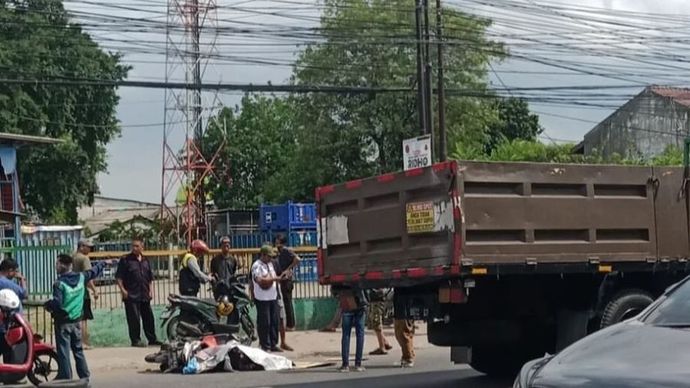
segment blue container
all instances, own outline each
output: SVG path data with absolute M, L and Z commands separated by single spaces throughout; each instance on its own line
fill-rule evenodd
M 317 225 L 316 214 L 316 208 L 314 203 L 294 203 L 290 202 L 280 205 L 260 205 L 260 228 L 262 232 L 275 231 L 286 231 L 290 232 L 294 230 L 315 230 Z
M 317 224 L 316 207 L 314 203 L 298 204 L 288 203 L 288 212 L 289 222 L 288 229 L 289 231 L 300 230 L 316 230 Z
M 284 205 L 260 205 L 260 229 L 262 232 L 275 231 L 281 231 L 288 230 L 288 206 Z

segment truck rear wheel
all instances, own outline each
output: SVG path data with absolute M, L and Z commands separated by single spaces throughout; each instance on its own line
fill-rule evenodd
M 601 329 L 633 317 L 637 315 L 653 302 L 652 296 L 645 291 L 637 289 L 629 289 L 618 292 L 606 305 L 603 311 L 600 327 Z

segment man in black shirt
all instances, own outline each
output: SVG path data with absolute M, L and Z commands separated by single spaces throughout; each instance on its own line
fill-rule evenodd
M 280 283 L 280 289 L 285 309 L 286 317 L 285 323 L 287 331 L 293 331 L 296 325 L 295 318 L 294 309 L 292 301 L 293 283 L 293 268 L 298 265 L 301 260 L 299 256 L 295 254 L 293 250 L 287 247 L 287 240 L 284 235 L 280 234 L 276 236 L 275 245 L 278 250 L 278 259 L 279 267 L 276 272 L 278 276 L 283 276 L 283 280 Z
M 240 269 L 240 265 L 237 259 L 230 254 L 231 244 L 229 237 L 224 237 L 220 239 L 221 247 L 221 253 L 214 257 L 211 262 L 211 274 L 218 283 L 223 283 L 228 286 L 235 282 L 235 278 L 236 272 Z M 216 300 L 222 295 L 218 295 L 218 287 L 214 287 L 213 293 Z
M 150 263 L 143 255 L 143 241 L 134 239 L 132 243 L 132 251 L 120 259 L 115 276 L 124 302 L 131 343 L 133 347 L 145 347 L 140 338 L 141 330 L 140 322 L 143 323 L 144 333 L 148 340 L 148 344 L 152 346 L 161 344 L 156 338 L 154 317 L 151 307 L 151 301 L 153 297 L 153 274 Z

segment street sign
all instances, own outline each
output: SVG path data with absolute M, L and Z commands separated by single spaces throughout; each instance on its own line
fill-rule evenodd
M 412 169 L 431 166 L 432 160 L 431 136 L 429 135 L 408 139 L 403 141 L 403 154 L 404 170 L 406 171 Z

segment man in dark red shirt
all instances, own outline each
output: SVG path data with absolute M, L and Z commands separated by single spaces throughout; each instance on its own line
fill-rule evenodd
M 120 259 L 115 276 L 122 295 L 125 309 L 131 343 L 133 347 L 146 347 L 140 339 L 141 329 L 140 323 L 143 323 L 144 333 L 148 341 L 149 346 L 162 345 L 156 338 L 154 317 L 151 307 L 151 301 L 153 297 L 153 274 L 150 263 L 143 255 L 143 241 L 135 239 L 132 243 L 132 251 Z

